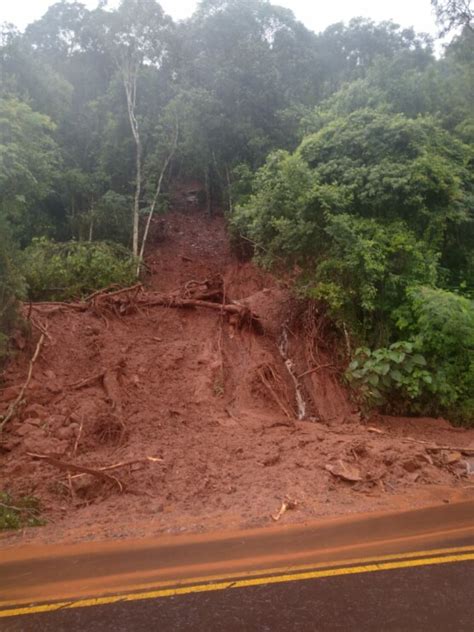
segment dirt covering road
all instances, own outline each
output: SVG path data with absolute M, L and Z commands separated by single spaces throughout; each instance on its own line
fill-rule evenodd
M 7 367 L 0 395 L 0 414 L 4 414 L 21 391 L 41 330 L 43 341 L 26 394 L 26 402 L 6 425 L 0 443 L 1 488 L 40 498 L 47 526 L 1 535 L 3 547 L 26 542 L 61 542 L 262 526 L 275 522 L 295 523 L 322 516 L 385 509 L 399 509 L 474 497 L 474 430 L 454 428 L 445 420 L 392 418 L 362 419 L 337 377 L 341 362 L 333 352 L 331 327 L 315 307 L 294 300 L 286 282 L 278 281 L 249 262 L 239 262 L 231 253 L 224 219 L 177 208 L 154 223 L 147 261 L 149 273 L 143 287 L 116 294 L 100 294 L 79 305 L 39 304 L 30 309 L 36 335 Z

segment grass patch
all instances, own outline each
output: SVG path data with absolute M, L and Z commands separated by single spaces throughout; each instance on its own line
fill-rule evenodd
M 27 527 L 44 526 L 45 520 L 41 518 L 41 510 L 39 500 L 33 496 L 26 495 L 15 497 L 4 491 L 0 493 L 0 530 L 13 530 Z

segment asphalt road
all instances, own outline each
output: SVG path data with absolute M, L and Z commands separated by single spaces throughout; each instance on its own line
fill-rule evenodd
M 474 562 L 464 562 L 459 564 L 417 568 L 259 586 L 233 590 L 191 594 L 163 599 L 147 600 L 38 614 L 0 620 L 0 630 L 7 632 L 81 632 L 85 630 L 95 632 L 172 632 L 185 631 L 230 632 L 258 631 L 281 632 L 299 631 L 303 632 L 352 632 L 360 630 L 366 632 L 396 631 L 419 632 L 471 632 L 474 628 Z
M 232 534 L 160 538 L 153 541 L 85 544 L 60 547 L 23 548 L 3 551 L 0 561 L 0 631 L 158 631 L 202 630 L 222 632 L 264 630 L 279 632 L 295 630 L 310 631 L 474 631 L 474 502 L 397 514 L 347 518 L 298 527 L 279 527 Z

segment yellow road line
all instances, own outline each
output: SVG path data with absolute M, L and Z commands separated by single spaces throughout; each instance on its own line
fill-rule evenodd
M 225 581 L 217 583 L 211 583 L 157 590 L 147 592 L 126 594 L 78 600 L 36 605 L 12 609 L 0 610 L 0 618 L 57 611 L 62 609 L 90 607 L 125 602 L 130 602 L 206 592 L 219 591 L 228 589 L 252 587 L 256 586 L 325 578 L 357 574 L 444 564 L 468 561 L 474 561 L 474 552 L 448 555 L 441 557 L 431 557 L 375 563 L 362 566 L 355 566 L 320 570 L 294 574 L 285 574 L 232 581 Z
M 274 567 L 260 568 L 253 570 L 240 571 L 202 575 L 198 575 L 191 578 L 185 578 L 161 581 L 157 578 L 153 581 L 136 583 L 133 578 L 139 576 L 144 578 L 148 575 L 153 575 L 154 571 L 147 571 L 143 573 L 136 571 L 131 575 L 126 575 L 124 581 L 128 581 L 129 585 L 122 586 L 116 585 L 114 590 L 103 586 L 104 592 L 115 594 L 119 593 L 124 594 L 127 590 L 135 592 L 162 589 L 169 587 L 181 587 L 192 584 L 215 583 L 226 581 L 231 577 L 233 581 L 237 579 L 257 577 L 262 578 L 268 576 L 294 574 L 309 570 L 328 569 L 333 567 L 362 566 L 371 563 L 379 563 L 383 561 L 410 559 L 425 557 L 436 557 L 446 554 L 455 554 L 469 552 L 474 552 L 474 545 L 465 545 L 467 546 L 431 549 L 394 554 L 363 557 L 345 558 L 304 564 L 282 565 Z M 14 600 L 8 599 L 0 600 L 0 612 L 5 608 L 19 607 L 34 600 L 23 598 Z M 52 590 L 64 586 L 64 581 L 59 581 L 50 585 Z M 61 595 L 54 599 L 63 602 L 69 598 Z M 80 599 L 80 594 L 70 598 L 76 601 Z M 0 561 L 0 575 L 2 566 Z

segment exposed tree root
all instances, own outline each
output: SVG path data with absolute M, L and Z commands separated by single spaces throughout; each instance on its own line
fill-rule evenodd
M 261 381 L 264 386 L 266 387 L 274 401 L 275 401 L 282 411 L 290 420 L 294 420 L 295 416 L 294 412 L 286 406 L 273 387 L 271 382 L 276 382 L 277 378 L 275 373 L 273 369 L 270 365 L 266 364 L 258 369 L 257 374 Z
M 33 309 L 49 312 L 58 309 L 62 310 L 69 309 L 80 311 L 92 310 L 98 316 L 104 316 L 104 312 L 109 311 L 118 316 L 123 316 L 135 312 L 141 307 L 150 307 L 161 306 L 171 308 L 180 308 L 184 309 L 201 308 L 216 310 L 226 314 L 236 316 L 240 327 L 247 326 L 251 327 L 256 333 L 263 334 L 264 328 L 259 318 L 247 307 L 238 302 L 222 303 L 225 293 L 223 287 L 216 287 L 212 284 L 199 292 L 194 292 L 192 298 L 185 298 L 171 294 L 161 294 L 144 291 L 142 284 L 137 284 L 128 288 L 110 292 L 104 291 L 91 295 L 88 300 L 77 303 L 53 302 L 42 302 L 33 304 Z M 189 287 L 186 293 L 190 294 Z M 208 300 L 212 298 L 218 301 Z

